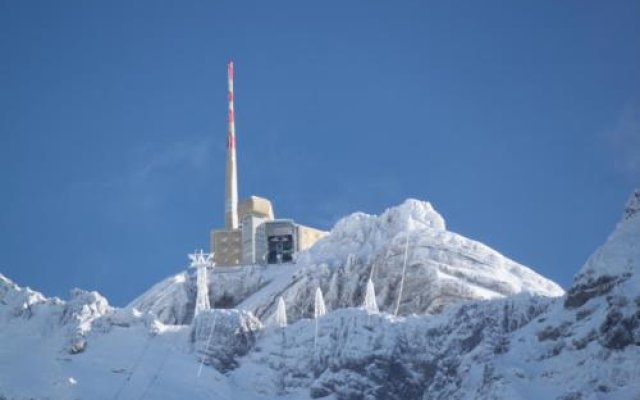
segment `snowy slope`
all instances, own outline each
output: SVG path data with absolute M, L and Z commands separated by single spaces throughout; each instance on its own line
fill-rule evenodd
M 234 267 L 218 267 L 213 270 L 209 290 L 211 302 L 219 307 L 234 307 L 250 311 L 263 320 L 274 314 L 277 296 L 283 296 L 290 306 L 290 321 L 312 316 L 313 294 L 318 286 L 323 290 L 328 307 L 332 309 L 355 307 L 363 303 L 365 283 L 371 275 L 378 294 L 377 301 L 382 311 L 395 312 L 406 254 L 406 272 L 399 310 L 400 315 L 440 312 L 444 306 L 476 299 L 500 298 L 522 292 L 550 296 L 559 296 L 564 293 L 558 285 L 480 243 L 446 230 L 444 220 L 433 208 L 430 203 L 409 199 L 399 206 L 393 207 L 378 216 L 356 213 L 339 221 L 328 236 L 300 255 L 295 265 Z M 166 323 L 190 323 L 195 295 L 195 274 L 188 271 L 161 282 L 130 304 L 131 308 L 152 312 Z
M 264 399 L 501 399 L 640 399 L 640 219 L 639 194 L 632 196 L 624 217 L 604 245 L 591 256 L 564 297 L 546 297 L 527 289 L 513 295 L 447 305 L 437 314 L 418 314 L 395 317 L 388 313 L 370 313 L 355 307 L 334 308 L 319 319 L 298 318 L 282 329 L 244 309 L 214 310 L 200 314 L 191 325 L 165 325 L 151 312 L 113 308 L 97 293 L 74 290 L 70 300 L 50 299 L 0 276 L 0 399 L 173 399 L 177 398 Z M 246 270 L 248 283 L 239 284 L 238 271 L 224 272 L 228 283 L 247 288 L 241 303 L 263 301 L 293 289 L 289 278 L 307 276 L 305 270 L 290 265 L 289 270 Z M 190 274 L 184 273 L 153 290 L 164 291 L 167 296 L 162 302 L 188 294 Z M 287 301 L 288 312 L 293 315 L 301 306 Z M 505 260 L 505 277 L 514 269 Z M 351 246 L 344 253 L 357 253 L 358 246 Z M 445 232 L 430 225 L 423 230 Z M 377 250 L 366 250 L 362 254 L 376 254 Z M 400 224 L 398 234 L 407 230 Z M 383 281 L 374 271 L 374 280 Z M 381 305 L 385 297 L 378 295 Z M 321 257 L 310 253 L 306 257 Z
M 47 299 L 39 293 L 19 287 L 0 274 L 0 399 L 181 399 L 186 393 L 190 399 L 210 399 L 213 393 L 215 398 L 241 400 L 266 398 L 255 393 L 244 393 L 230 383 L 228 379 L 214 368 L 205 367 L 199 372 L 198 349 L 193 347 L 191 326 L 166 326 L 148 315 L 134 314 L 109 307 L 104 298 L 94 292 L 73 291 L 71 299 L 66 302 L 56 299 Z M 228 338 L 232 328 L 222 329 L 221 337 Z M 220 326 L 224 327 L 224 317 Z

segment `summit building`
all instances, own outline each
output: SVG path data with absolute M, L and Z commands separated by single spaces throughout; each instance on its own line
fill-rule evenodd
M 219 266 L 230 266 L 260 264 L 274 264 L 292 262 L 296 253 L 311 246 L 319 239 L 325 236 L 327 232 L 298 224 L 290 219 L 275 219 L 272 203 L 268 199 L 252 196 L 239 203 L 238 194 L 235 122 L 234 117 L 234 93 L 233 88 L 234 72 L 233 61 L 228 66 L 228 96 L 229 104 L 228 115 L 227 160 L 225 182 L 225 229 L 214 229 L 211 233 L 211 250 L 215 264 Z

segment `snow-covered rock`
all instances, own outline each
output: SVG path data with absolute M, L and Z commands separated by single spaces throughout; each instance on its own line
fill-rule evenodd
M 627 203 L 623 217 L 605 244 L 600 247 L 589 259 L 577 275 L 570 290 L 565 304 L 569 307 L 581 306 L 591 298 L 605 294 L 621 283 L 631 279 L 628 285 L 638 287 L 640 283 L 640 216 L 637 212 L 640 207 L 640 191 L 635 191 Z
M 60 328 L 64 331 L 66 351 L 74 354 L 84 351 L 86 347 L 86 335 L 94 329 L 97 323 L 100 331 L 108 330 L 108 324 L 100 320 L 105 316 L 113 312 L 106 299 L 97 292 L 91 292 L 75 289 L 71 291 L 71 298 L 66 302 L 56 298 L 47 298 L 40 293 L 27 288 L 22 288 L 0 274 L 0 306 L 0 321 L 4 319 L 5 323 L 21 323 L 15 320 L 23 320 L 25 324 L 39 327 L 43 325 L 50 329 Z
M 201 358 L 201 363 L 212 366 L 222 373 L 234 369 L 238 366 L 237 359 L 247 353 L 255 342 L 255 335 L 262 327 L 260 321 L 248 312 L 236 310 L 213 310 L 198 314 L 193 323 L 191 334 L 195 349 Z
M 71 298 L 63 304 L 60 317 L 60 323 L 69 327 L 68 334 L 70 338 L 68 348 L 70 353 L 75 354 L 84 351 L 87 345 L 86 336 L 92 330 L 96 321 L 113 311 L 105 297 L 94 291 L 90 292 L 79 289 L 75 289 L 71 291 Z M 108 323 L 104 323 L 99 328 L 103 330 L 108 329 Z
M 510 299 L 502 299 L 453 307 L 436 316 L 416 316 L 396 318 L 388 314 L 372 314 L 360 309 L 343 309 L 328 314 L 319 321 L 318 337 L 315 341 L 313 323 L 308 320 L 301 320 L 289 327 L 282 336 L 272 335 L 263 338 L 256 345 L 273 351 L 250 353 L 235 374 L 240 375 L 257 364 L 266 366 L 272 371 L 262 386 L 271 388 L 274 394 L 310 387 L 309 395 L 315 398 L 334 394 L 338 398 L 377 399 L 472 398 L 481 385 L 474 385 L 463 396 L 458 392 L 465 373 L 477 364 L 481 365 L 497 355 L 509 351 L 509 335 L 543 313 L 549 306 L 551 299 L 522 294 Z
M 0 273 L 0 305 L 4 306 L 0 312 L 0 318 L 10 319 L 9 318 L 19 317 L 27 319 L 33 317 L 36 307 L 47 304 L 55 304 L 59 303 L 59 299 L 47 299 L 41 293 L 34 291 L 27 287 L 23 289 Z
M 440 312 L 445 306 L 471 300 L 497 298 L 524 292 L 548 296 L 561 296 L 564 292 L 558 285 L 480 243 L 446 230 L 443 218 L 426 202 L 407 200 L 403 204 L 389 209 L 379 216 L 356 213 L 339 221 L 329 235 L 300 256 L 298 261 L 299 269 L 282 293 L 288 304 L 292 304 L 291 317 L 295 319 L 312 315 L 312 292 L 317 286 L 322 288 L 328 308 L 333 309 L 359 306 L 364 302 L 366 283 L 370 277 L 375 285 L 378 305 L 381 311 L 394 312 L 398 301 L 406 250 L 407 263 L 403 291 L 399 306 L 399 315 Z M 254 310 L 258 317 L 271 313 L 271 305 L 267 302 Z
M 453 301 L 436 314 L 392 315 L 383 295 L 376 296 L 382 312 L 369 313 L 356 301 L 353 307 L 330 307 L 315 320 L 307 318 L 306 303 L 294 303 L 309 288 L 312 303 L 320 279 L 327 279 L 342 263 L 331 264 L 332 255 L 308 253 L 305 257 L 324 257 L 321 265 L 287 266 L 277 269 L 245 270 L 256 290 L 247 290 L 235 300 L 249 309 L 271 310 L 266 304 L 282 295 L 286 303 L 288 316 L 299 315 L 285 326 L 262 323 L 247 310 L 216 310 L 200 313 L 191 325 L 164 325 L 160 318 L 188 318 L 183 305 L 164 315 L 160 312 L 177 299 L 188 299 L 190 272 L 173 282 L 167 281 L 137 300 L 139 305 L 166 305 L 147 313 L 135 307 L 112 309 L 97 293 L 75 291 L 69 301 L 49 299 L 29 289 L 21 288 L 0 274 L 0 399 L 137 398 L 169 399 L 186 397 L 194 399 L 218 398 L 239 400 L 284 398 L 379 399 L 552 399 L 557 400 L 640 399 L 640 251 L 640 214 L 625 215 L 605 244 L 588 259 L 565 297 L 549 297 L 538 288 L 490 297 L 480 301 Z M 466 268 L 493 269 L 515 278 L 511 284 L 535 286 L 519 266 L 477 243 L 455 236 L 446 236 L 455 242 L 449 262 L 471 253 Z M 396 234 L 380 240 L 382 248 L 371 246 L 360 255 L 373 255 L 371 262 L 347 262 L 356 278 L 373 276 L 377 291 L 384 280 L 379 271 L 371 274 L 376 256 L 389 241 L 401 249 L 406 226 L 396 225 Z M 409 233 L 410 240 L 428 241 L 443 234 L 455 235 L 444 230 L 444 224 L 414 224 L 421 227 Z M 90 327 L 83 334 L 88 344 L 82 353 L 67 354 L 69 327 Z M 345 254 L 357 254 L 369 234 L 379 238 L 387 234 L 370 228 L 359 246 L 344 238 Z M 427 253 L 444 264 L 443 246 L 452 244 L 450 240 Z M 359 217 L 364 224 L 386 226 L 378 217 Z M 222 276 L 240 287 L 237 269 Z
M 288 316 L 291 321 L 312 316 L 314 311 L 314 293 L 319 286 L 325 295 L 326 306 L 330 309 L 356 307 L 363 304 L 367 281 L 372 278 L 377 294 L 376 300 L 381 311 L 394 312 L 401 297 L 398 309 L 400 316 L 415 313 L 439 313 L 445 306 L 471 300 L 499 298 L 522 292 L 547 296 L 561 296 L 564 292 L 558 285 L 482 244 L 447 230 L 443 219 L 428 202 L 410 199 L 397 206 L 388 209 L 379 216 L 356 213 L 340 220 L 328 235 L 306 251 L 300 253 L 295 265 L 227 267 L 221 266 L 209 271 L 210 303 L 217 307 L 235 307 L 249 311 L 264 321 L 275 314 L 278 296 L 283 296 L 288 306 Z M 165 323 L 190 323 L 195 295 L 195 271 L 188 271 L 159 283 L 128 306 L 151 312 Z M 400 290 L 406 250 L 407 263 L 402 295 Z
M 250 312 L 265 301 L 262 297 L 271 297 L 274 302 L 276 298 L 271 296 L 275 290 L 289 281 L 295 269 L 295 265 L 281 265 L 274 267 L 268 267 L 256 265 L 237 267 L 216 267 L 208 270 L 209 285 L 208 289 L 210 302 L 213 308 L 241 308 Z M 190 324 L 193 318 L 196 295 L 196 270 L 192 268 L 161 281 L 130 303 L 126 309 L 146 313 L 150 313 L 166 324 Z M 260 291 L 260 295 L 254 297 L 255 307 L 247 300 Z M 244 307 L 238 307 L 242 302 L 246 302 Z
M 626 205 L 624 215 L 624 219 L 628 219 L 635 216 L 640 210 L 640 190 L 636 190 L 631 196 Z
M 640 273 L 640 215 L 629 212 L 637 200 L 637 190 L 627 206 L 623 218 L 608 239 L 588 260 L 577 275 L 564 301 L 557 301 L 533 323 L 513 333 L 511 339 L 512 347 L 504 359 L 494 360 L 492 373 L 496 382 L 490 393 L 500 397 L 508 397 L 520 387 L 541 387 L 535 392 L 538 398 L 581 399 L 625 399 L 640 398 L 640 383 L 636 380 L 640 373 Z M 515 377 L 509 370 L 517 367 L 523 373 Z
M 167 324 L 186 324 L 190 323 L 193 316 L 195 304 L 196 289 L 195 281 L 191 282 L 189 272 L 196 272 L 194 271 L 185 271 L 159 282 L 146 292 L 131 302 L 127 308 L 131 312 L 149 312 Z
M 336 310 L 320 320 L 319 338 L 315 338 L 311 320 L 300 320 L 285 331 L 286 339 L 280 352 L 275 351 L 267 358 L 251 352 L 237 374 L 256 362 L 269 365 L 273 372 L 266 381 L 273 383 L 273 394 L 310 386 L 310 397 L 321 397 L 332 394 L 338 398 L 379 399 L 537 399 L 631 399 L 640 398 L 640 310 L 640 215 L 630 218 L 626 215 L 604 245 L 594 253 L 577 275 L 575 282 L 566 298 L 549 298 L 523 293 L 509 297 L 448 307 L 439 315 L 394 318 L 388 314 L 371 314 L 355 309 Z M 271 348 L 278 348 L 281 337 L 264 338 Z M 607 277 L 607 285 L 599 290 L 589 285 Z M 580 301 L 570 299 L 587 289 Z M 259 341 L 257 346 L 267 346 Z

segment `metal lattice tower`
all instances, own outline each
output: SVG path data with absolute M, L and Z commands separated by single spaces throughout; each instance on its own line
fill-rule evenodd
M 208 294 L 208 290 L 207 267 L 213 264 L 212 262 L 213 254 L 204 253 L 201 249 L 200 251 L 190 255 L 189 256 L 192 261 L 191 267 L 197 268 L 197 293 L 194 314 L 194 318 L 201 312 L 210 310 L 210 303 Z

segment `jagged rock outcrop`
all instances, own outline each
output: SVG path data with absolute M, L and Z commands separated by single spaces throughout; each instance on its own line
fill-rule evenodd
M 34 309 L 40 305 L 47 304 L 62 304 L 57 298 L 49 299 L 45 298 L 41 293 L 34 291 L 27 287 L 23 289 L 0 273 L 0 305 L 5 306 L 0 314 L 0 319 L 3 315 L 5 319 L 16 317 L 25 318 L 27 319 L 32 317 L 34 313 Z
M 108 304 L 108 300 L 95 291 L 86 291 L 79 289 L 75 289 L 71 291 L 71 298 L 63 304 L 59 320 L 60 324 L 67 326 L 69 339 L 68 351 L 72 354 L 76 354 L 85 351 L 87 344 L 86 335 L 94 329 L 94 324 L 104 316 L 113 312 L 113 308 Z M 99 328 L 104 331 L 108 329 L 109 325 L 103 321 Z

